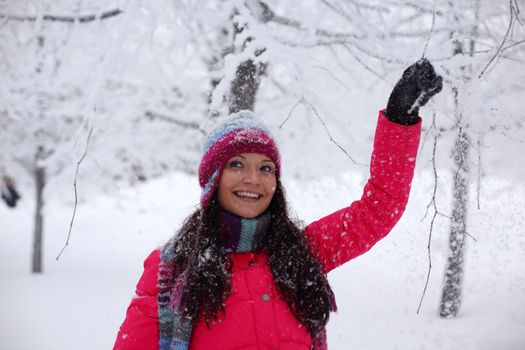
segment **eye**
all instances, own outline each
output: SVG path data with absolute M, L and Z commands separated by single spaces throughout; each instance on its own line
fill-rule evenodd
M 229 162 L 228 163 L 228 167 L 231 168 L 242 168 L 243 166 L 242 162 L 237 160 L 233 160 Z
M 259 168 L 260 172 L 264 173 L 271 174 L 275 173 L 275 167 L 270 165 L 264 165 Z

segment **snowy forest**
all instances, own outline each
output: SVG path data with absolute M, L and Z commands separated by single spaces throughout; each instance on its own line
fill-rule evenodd
M 329 349 L 400 349 L 525 350 L 525 242 L 525 183 L 523 179 L 525 146 L 525 0 L 473 0 L 315 0 L 293 1 L 261 0 L 105 0 L 0 0 L 0 186 L 4 200 L 0 204 L 0 348 L 5 350 L 40 349 L 111 349 L 148 253 L 169 239 L 199 203 L 197 172 L 204 135 L 231 113 L 248 108 L 269 125 L 282 152 L 282 178 L 294 215 L 307 224 L 358 199 L 367 179 L 377 113 L 385 107 L 393 87 L 408 66 L 425 57 L 443 78 L 443 91 L 422 108 L 423 130 L 409 205 L 395 229 L 365 256 L 359 257 L 329 275 L 339 307 L 327 327 Z M 9 201 L 15 191 L 21 198 Z

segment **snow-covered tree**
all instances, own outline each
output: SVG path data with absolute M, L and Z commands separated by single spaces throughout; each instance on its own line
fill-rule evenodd
M 94 186 L 110 189 L 122 179 L 133 181 L 160 174 L 170 169 L 193 169 L 183 151 L 198 149 L 197 142 L 186 142 L 200 134 L 198 127 L 192 120 L 205 103 L 191 103 L 205 98 L 198 94 L 188 97 L 187 91 L 182 92 L 176 78 L 159 87 L 157 80 L 147 82 L 151 71 L 144 74 L 129 74 L 141 64 L 153 65 L 171 43 L 163 39 L 151 45 L 152 50 L 123 60 L 129 47 L 136 53 L 137 47 L 149 32 L 139 8 L 119 7 L 118 3 L 99 2 L 86 6 L 64 2 L 48 2 L 37 8 L 31 4 L 2 3 L 0 14 L 3 19 L 0 35 L 1 69 L 4 83 L 0 89 L 0 97 L 4 102 L 1 108 L 0 166 L 13 176 L 26 192 L 30 182 L 36 185 L 35 227 L 32 272 L 42 272 L 42 256 L 44 197 L 62 197 L 77 201 Z M 166 76 L 189 76 L 194 68 L 191 64 L 181 67 L 188 54 L 165 58 L 165 62 L 157 65 L 156 73 Z M 87 171 L 81 172 L 79 178 L 84 190 L 77 193 L 75 170 L 90 147 L 89 158 L 83 165 Z M 163 153 L 159 151 L 163 146 L 166 150 L 179 148 L 180 152 Z M 180 119 L 172 118 L 175 109 L 183 115 Z
M 25 11 L 23 4 L 3 3 L 0 15 L 3 19 L 1 32 L 2 74 L 6 79 L 0 91 L 0 98 L 5 102 L 1 110 L 2 116 L 0 123 L 2 135 L 0 143 L 3 151 L 0 164 L 23 183 L 33 177 L 36 189 L 36 196 L 32 272 L 37 273 L 42 272 L 43 212 L 44 197 L 43 192 L 48 178 L 60 173 L 67 164 L 64 154 L 69 153 L 78 131 L 82 124 L 82 116 L 78 108 L 79 102 L 86 93 L 79 82 L 67 79 L 62 72 L 63 68 L 67 63 L 67 45 L 72 38 L 76 27 L 112 18 L 120 14 L 120 10 L 114 9 L 104 12 L 81 13 L 77 10 L 66 15 L 52 11 L 64 8 L 60 6 L 53 8 L 45 4 L 40 8 Z

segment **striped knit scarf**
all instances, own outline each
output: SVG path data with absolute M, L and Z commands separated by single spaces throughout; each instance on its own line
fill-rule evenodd
M 192 320 L 184 317 L 182 313 L 185 302 L 182 298 L 182 292 L 186 285 L 187 271 L 183 271 L 174 279 L 174 273 L 173 260 L 175 255 L 174 248 L 174 240 L 172 239 L 161 249 L 158 279 L 158 318 L 160 335 L 159 342 L 159 350 L 189 350 L 191 335 L 193 328 Z M 250 219 L 240 217 L 222 210 L 219 214 L 220 230 L 226 250 L 231 253 L 252 251 L 257 248 L 260 241 L 266 232 L 271 220 L 271 214 L 267 212 L 258 217 Z M 312 350 L 327 350 L 325 329 L 312 339 Z

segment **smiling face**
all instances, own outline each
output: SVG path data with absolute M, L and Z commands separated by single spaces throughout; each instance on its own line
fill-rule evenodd
M 242 153 L 227 161 L 221 176 L 217 190 L 218 202 L 223 209 L 241 217 L 248 218 L 253 218 L 263 213 L 270 205 L 276 186 L 276 166 L 272 160 L 267 156 L 256 153 Z

